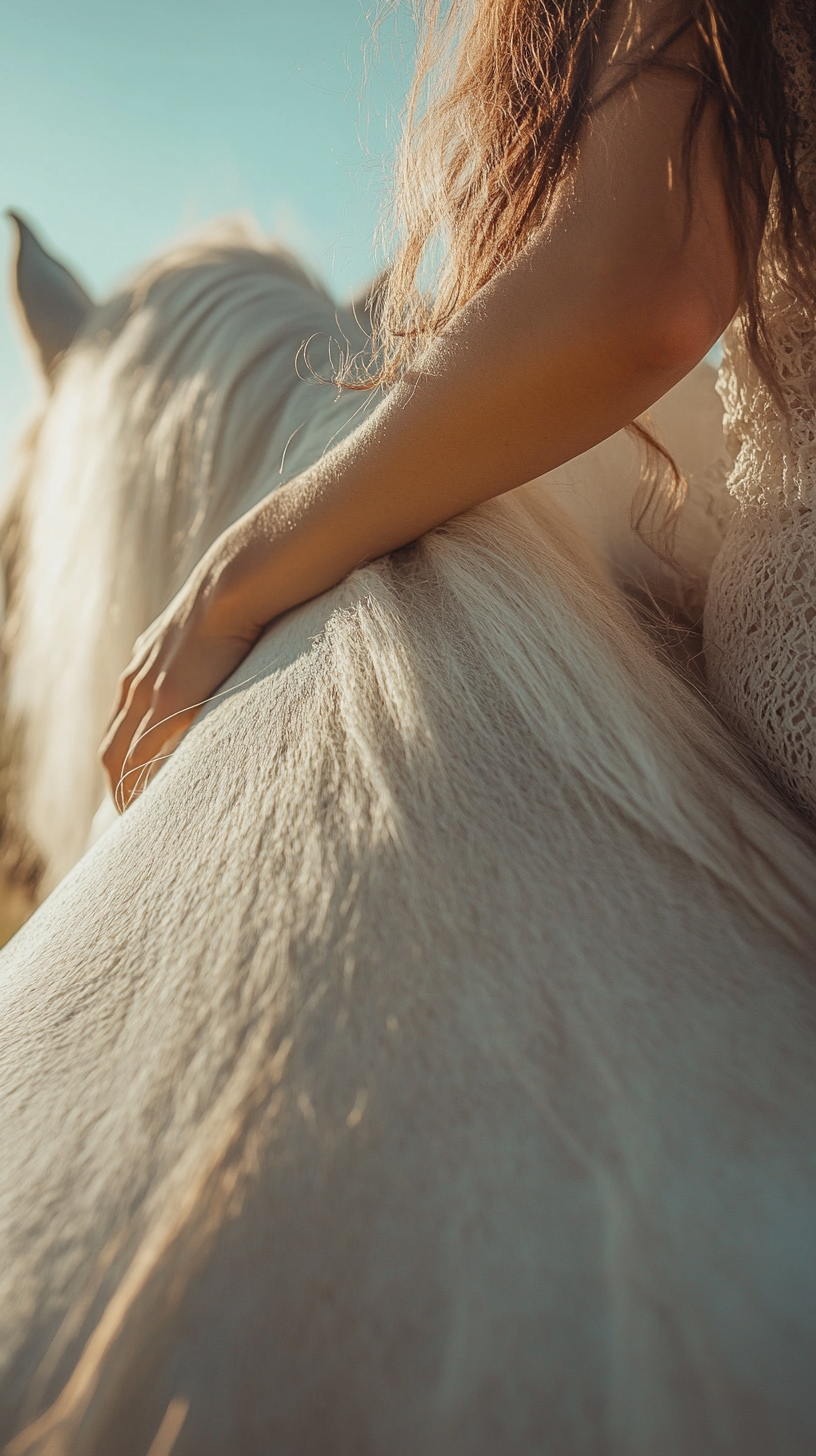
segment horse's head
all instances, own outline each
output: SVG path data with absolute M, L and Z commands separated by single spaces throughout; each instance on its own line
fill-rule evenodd
M 8 751 L 27 835 L 56 880 L 82 852 L 104 786 L 95 754 L 119 675 L 136 636 L 165 605 L 215 535 L 258 498 L 319 456 L 329 441 L 349 430 L 362 404 L 358 393 L 316 388 L 317 378 L 330 378 L 345 348 L 362 349 L 368 335 L 351 308 L 337 309 L 327 292 L 291 254 L 241 219 L 221 219 L 147 263 L 109 298 L 96 302 L 62 263 L 48 254 L 27 224 L 14 214 L 18 243 L 13 282 L 20 318 L 49 386 L 44 408 L 28 439 L 0 526 L 0 555 L 8 584 L 9 609 L 4 639 L 7 731 L 25 747 Z M 0 725 L 0 821 L 3 816 L 3 730 Z M 0 822 L 0 862 L 5 851 Z

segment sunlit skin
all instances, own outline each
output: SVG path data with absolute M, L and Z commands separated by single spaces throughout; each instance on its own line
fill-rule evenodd
M 712 110 L 704 118 L 691 166 L 691 210 L 683 172 L 683 135 L 693 94 L 692 82 L 678 73 L 651 72 L 604 101 L 584 129 L 574 176 L 544 227 L 515 262 L 459 313 L 431 348 L 417 373 L 399 383 L 357 431 L 309 469 L 269 496 L 216 540 L 168 608 L 139 639 L 122 681 L 101 757 L 119 809 L 146 785 L 151 766 L 179 739 L 198 709 L 240 664 L 267 624 L 281 613 L 333 586 L 358 565 L 399 547 L 463 511 L 554 468 L 617 431 L 649 407 L 702 358 L 731 319 L 740 301 L 737 262 L 721 184 L 716 120 Z

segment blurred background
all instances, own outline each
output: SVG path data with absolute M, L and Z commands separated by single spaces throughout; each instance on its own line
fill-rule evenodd
M 388 156 L 408 69 L 404 39 L 395 20 L 386 20 L 373 47 L 371 5 L 357 0 L 0 0 L 0 207 L 20 209 L 55 253 L 73 266 L 90 293 L 98 297 L 157 249 L 219 213 L 252 213 L 264 230 L 276 234 L 311 264 L 340 299 L 362 285 L 375 271 L 374 236 L 389 171 Z M 0 317 L 0 463 L 5 464 L 11 440 L 34 391 L 34 375 L 20 340 L 5 286 Z M 0 217 L 0 266 L 8 278 L 12 238 L 9 223 Z

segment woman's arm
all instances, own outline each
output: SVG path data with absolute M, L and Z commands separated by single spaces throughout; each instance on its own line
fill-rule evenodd
M 594 113 L 581 138 L 577 168 L 545 227 L 513 264 L 459 313 L 424 358 L 416 375 L 398 384 L 365 424 L 319 463 L 270 495 L 215 543 L 169 609 L 137 644 L 102 755 L 113 788 L 127 774 L 120 803 L 141 783 L 140 771 L 193 717 L 196 708 L 240 662 L 267 623 L 281 612 L 331 587 L 357 565 L 400 546 L 461 511 L 550 470 L 613 433 L 651 405 L 706 353 L 738 306 L 738 272 L 720 179 L 718 130 L 712 107 L 703 119 L 693 160 L 690 209 L 683 169 L 683 140 L 694 89 L 688 77 L 655 70 L 614 95 Z

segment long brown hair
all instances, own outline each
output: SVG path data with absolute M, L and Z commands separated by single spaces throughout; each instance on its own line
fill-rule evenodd
M 777 373 L 759 298 L 756 259 L 774 171 L 779 264 L 797 288 L 815 287 L 816 241 L 797 177 L 797 156 L 803 122 L 783 56 L 774 43 L 777 17 L 800 38 L 816 85 L 816 31 L 811 0 L 685 0 L 673 28 L 656 30 L 667 9 L 649 1 L 623 0 L 632 36 L 623 75 L 601 100 L 591 91 L 601 45 L 622 0 L 415 0 L 418 28 L 416 73 L 408 104 L 397 173 L 394 261 L 376 304 L 375 365 L 363 384 L 388 384 L 397 379 L 464 304 L 519 252 L 536 228 L 545 222 L 557 190 L 575 162 L 580 128 L 591 110 L 645 68 L 684 66 L 698 81 L 684 139 L 687 176 L 699 122 L 710 101 L 717 105 L 722 139 L 723 181 L 741 276 L 742 311 L 749 349 L 772 392 L 778 397 Z M 647 428 L 633 428 L 650 447 L 652 469 L 639 501 L 640 524 L 657 513 L 669 528 L 682 502 L 683 484 L 665 451 L 673 481 L 658 483 L 660 461 Z M 679 63 L 668 54 L 674 42 L 689 29 L 696 33 L 696 64 Z

